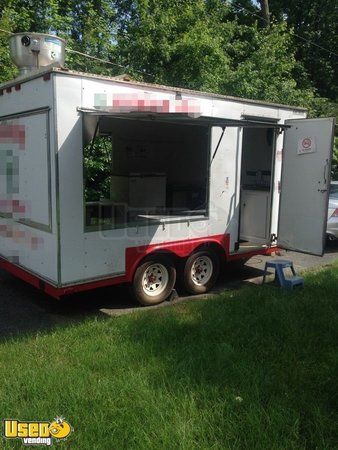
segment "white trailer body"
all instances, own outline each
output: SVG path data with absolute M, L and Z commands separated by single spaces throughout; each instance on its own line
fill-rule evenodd
M 99 76 L 48 68 L 0 85 L 0 260 L 3 267 L 55 297 L 82 290 L 124 282 L 132 282 L 137 267 L 149 253 L 164 251 L 176 258 L 185 258 L 202 245 L 211 244 L 224 254 L 224 260 L 246 259 L 255 254 L 269 253 L 279 247 L 321 255 L 323 251 L 334 119 L 307 119 L 304 109 Z M 88 170 L 92 170 L 90 156 L 99 137 L 110 141 L 105 163 L 112 169 L 109 177 L 100 182 L 106 189 L 102 198 L 89 197 L 98 194 L 88 178 Z

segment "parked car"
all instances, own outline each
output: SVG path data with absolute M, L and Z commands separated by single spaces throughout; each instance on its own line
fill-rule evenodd
M 334 181 L 336 182 L 331 182 L 330 188 L 329 201 L 328 212 L 327 235 L 329 240 L 334 240 L 338 239 L 338 181 Z

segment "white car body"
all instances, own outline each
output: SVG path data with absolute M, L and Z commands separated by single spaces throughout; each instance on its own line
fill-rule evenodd
M 327 236 L 330 240 L 334 240 L 338 239 L 338 181 L 334 181 L 336 182 L 331 182 L 330 191 L 328 211 Z

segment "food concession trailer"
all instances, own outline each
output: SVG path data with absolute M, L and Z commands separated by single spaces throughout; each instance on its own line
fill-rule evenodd
M 56 298 L 76 292 L 121 283 L 129 283 L 141 304 L 156 304 L 169 297 L 178 279 L 189 293 L 205 293 L 214 285 L 221 265 L 233 260 L 244 261 L 256 254 L 268 254 L 281 248 L 322 255 L 325 237 L 334 118 L 306 119 L 306 109 L 301 108 L 133 81 L 125 77 L 109 77 L 72 71 L 59 67 L 41 64 L 21 71 L 20 77 L 0 85 L 0 266 Z M 55 55 L 63 42 L 54 36 L 21 33 L 12 37 L 17 46 L 40 48 L 33 56 L 44 52 Z

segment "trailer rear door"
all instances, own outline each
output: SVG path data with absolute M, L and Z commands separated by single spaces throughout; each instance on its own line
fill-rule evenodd
M 322 256 L 324 251 L 325 237 L 328 208 L 328 198 L 335 118 L 320 118 L 318 119 L 294 119 L 284 122 L 291 127 L 285 130 L 283 156 L 280 204 L 279 208 L 278 247 Z

